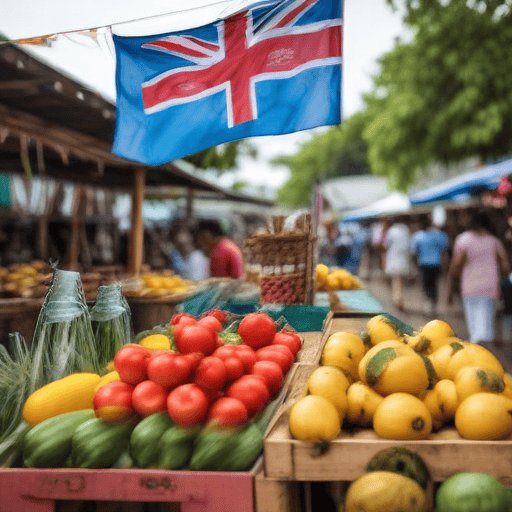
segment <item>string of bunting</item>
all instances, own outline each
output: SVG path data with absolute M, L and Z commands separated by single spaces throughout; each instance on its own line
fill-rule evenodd
M 181 14 L 219 5 L 238 3 L 243 3 L 245 0 L 239 0 L 239 2 L 233 2 L 233 0 L 218 0 L 218 1 L 198 6 L 146 17 L 142 17 L 108 25 L 84 29 L 69 31 L 58 32 L 51 34 L 25 38 L 14 39 L 10 39 L 0 34 L 0 45 L 7 44 L 27 45 L 45 47 L 51 47 L 57 41 L 60 36 L 67 36 L 71 34 L 78 34 L 89 38 L 98 43 L 98 30 L 106 28 L 112 28 L 112 26 L 120 26 L 147 20 L 160 18 L 165 16 Z

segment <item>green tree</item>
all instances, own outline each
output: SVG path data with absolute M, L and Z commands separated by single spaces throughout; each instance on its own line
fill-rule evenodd
M 374 80 L 375 89 L 365 97 L 367 123 L 362 135 L 368 147 L 368 160 L 374 173 L 389 176 L 392 187 L 403 190 L 415 182 L 416 173 L 433 162 L 448 164 L 458 162 L 465 158 L 478 155 L 484 160 L 509 154 L 512 147 L 512 88 L 510 78 L 512 70 L 512 14 L 502 9 L 503 2 L 472 2 L 424 0 L 388 0 L 392 5 L 403 4 L 408 10 L 404 21 L 412 27 L 414 36 L 410 44 L 398 41 L 395 48 L 380 59 L 381 70 Z
M 278 191 L 277 199 L 279 203 L 295 207 L 307 205 L 311 203 L 313 189 L 316 183 L 335 177 L 352 175 L 369 174 L 371 171 L 366 160 L 366 146 L 361 137 L 361 133 L 365 125 L 365 113 L 358 113 L 345 120 L 341 125 L 333 127 L 322 133 L 314 135 L 310 140 L 303 144 L 297 154 L 290 156 L 284 156 L 273 159 L 272 164 L 287 166 L 291 172 L 290 177 Z

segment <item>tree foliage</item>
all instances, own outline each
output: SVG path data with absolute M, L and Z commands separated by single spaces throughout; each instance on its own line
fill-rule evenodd
M 447 164 L 478 155 L 485 159 L 507 155 L 512 147 L 512 87 L 510 79 L 512 71 L 512 15 L 503 10 L 504 2 L 464 2 L 453 0 L 418 0 L 414 2 L 402 0 L 408 11 L 405 20 L 413 29 L 415 35 L 410 43 L 397 42 L 395 48 L 381 58 L 381 70 L 374 80 L 375 89 L 365 97 L 367 124 L 362 135 L 368 146 L 368 161 L 375 174 L 388 175 L 394 188 L 404 190 L 415 181 L 416 173 L 435 161 Z M 388 0 L 396 6 L 399 0 Z
M 279 189 L 277 198 L 279 203 L 297 207 L 311 204 L 312 194 L 315 184 L 328 179 L 340 176 L 367 174 L 371 172 L 366 159 L 366 147 L 361 137 L 361 133 L 365 125 L 363 113 L 358 113 L 345 120 L 341 125 L 333 127 L 322 133 L 314 135 L 310 140 L 303 144 L 297 154 L 290 156 L 285 156 L 274 159 L 272 163 L 276 165 L 280 164 L 288 167 L 291 172 L 290 179 Z
M 238 140 L 217 146 L 211 147 L 192 155 L 185 157 L 184 160 L 192 164 L 199 169 L 205 169 L 214 170 L 220 173 L 234 169 L 237 164 L 237 160 L 240 155 L 247 155 L 254 158 L 258 155 L 256 149 L 252 144 L 246 140 Z

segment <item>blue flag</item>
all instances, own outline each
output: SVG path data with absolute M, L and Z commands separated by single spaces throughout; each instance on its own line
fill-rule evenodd
M 113 154 L 149 165 L 159 165 L 226 142 L 255 136 L 284 134 L 341 122 L 342 0 L 270 0 L 259 2 L 222 20 L 197 28 L 171 33 L 140 37 L 114 37 L 116 53 L 117 118 Z

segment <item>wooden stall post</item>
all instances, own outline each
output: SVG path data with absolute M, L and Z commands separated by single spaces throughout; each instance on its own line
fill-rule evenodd
M 82 195 L 82 186 L 75 186 L 74 190 L 73 205 L 70 240 L 69 252 L 67 268 L 70 270 L 76 270 L 78 267 L 80 236 L 80 227 L 81 223 L 80 216 L 80 207 Z
M 128 261 L 128 272 L 136 276 L 140 274 L 143 261 L 144 236 L 143 213 L 143 206 L 145 183 L 145 168 L 136 168 L 134 175 L 134 187 L 132 193 L 132 213 L 130 239 Z
M 187 227 L 191 227 L 192 225 L 193 211 L 193 198 L 194 192 L 192 188 L 188 188 L 187 191 L 187 200 L 186 207 L 185 220 Z

